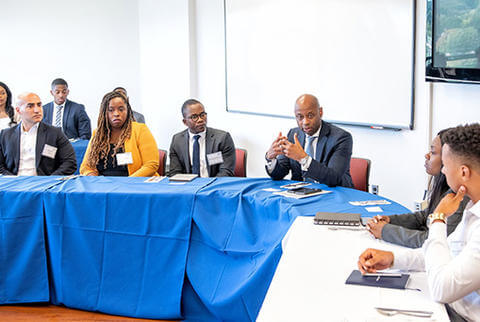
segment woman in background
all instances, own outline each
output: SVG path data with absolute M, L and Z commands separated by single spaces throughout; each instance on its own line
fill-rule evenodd
M 433 182 L 429 191 L 429 198 L 428 207 L 423 210 L 408 214 L 385 216 L 376 216 L 368 221 L 367 226 L 370 233 L 377 238 L 396 244 L 412 248 L 418 248 L 422 246 L 424 242 L 428 237 L 428 215 L 432 213 L 443 196 L 451 192 L 447 183 L 445 175 L 441 172 L 442 166 L 441 153 L 443 144 L 441 135 L 449 129 L 446 129 L 439 132 L 432 142 L 430 151 L 425 156 L 425 166 L 427 174 L 433 176 Z M 448 217 L 447 224 L 447 234 L 452 233 L 462 218 L 463 211 L 469 199 L 466 196 L 453 216 Z
M 17 124 L 19 120 L 18 116 L 15 112 L 14 106 L 13 108 L 12 103 L 12 94 L 10 90 L 6 84 L 0 81 L 0 130 L 11 127 Z
M 96 176 L 100 175 L 107 176 L 130 176 L 147 177 L 156 175 L 159 162 L 159 155 L 157 146 L 153 136 L 145 124 L 134 122 L 132 110 L 127 98 L 123 93 L 115 92 L 110 92 L 105 95 L 101 103 L 97 126 L 87 148 L 84 159 L 81 165 L 80 174 L 85 175 Z

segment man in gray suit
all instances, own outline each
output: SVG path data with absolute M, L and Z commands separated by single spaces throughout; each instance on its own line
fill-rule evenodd
M 174 135 L 170 147 L 170 166 L 169 177 L 178 173 L 192 173 L 197 174 L 202 177 L 210 177 L 233 176 L 235 165 L 235 148 L 234 143 L 229 133 L 224 131 L 207 127 L 207 114 L 202 103 L 194 99 L 188 99 L 182 106 L 183 123 L 189 128 Z

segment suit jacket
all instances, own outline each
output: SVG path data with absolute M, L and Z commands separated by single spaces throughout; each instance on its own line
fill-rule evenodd
M 63 131 L 68 139 L 82 139 L 89 140 L 91 136 L 91 127 L 90 120 L 85 110 L 85 106 L 66 99 L 64 107 L 62 127 Z M 53 123 L 54 109 L 54 104 L 55 103 L 51 102 L 43 106 L 44 113 L 44 117 L 43 122 L 44 122 L 50 125 L 54 125 Z
M 133 163 L 127 165 L 129 176 L 144 177 L 155 176 L 159 165 L 159 154 L 156 142 L 148 127 L 144 124 L 135 122 L 132 122 L 132 130 L 130 138 L 125 141 L 124 146 L 124 152 L 131 152 Z M 98 175 L 98 171 L 96 167 L 91 167 L 87 164 L 88 156 L 90 153 L 92 140 L 90 140 L 83 160 L 80 169 L 80 174 L 83 175 L 93 174 Z
M 52 175 L 70 175 L 74 173 L 77 167 L 74 149 L 62 131 L 58 128 L 40 122 L 38 128 L 36 143 L 36 166 L 37 174 L 41 176 Z M 20 158 L 20 139 L 22 128 L 20 123 L 14 127 L 3 130 L 0 134 L 0 174 L 9 175 L 17 175 Z M 54 159 L 42 155 L 43 150 L 46 144 L 57 148 Z
M 344 130 L 322 120 L 322 125 L 317 142 L 316 153 L 307 171 L 302 171 L 301 166 L 298 162 L 283 155 L 279 155 L 274 168 L 271 173 L 267 172 L 274 180 L 281 180 L 292 170 L 292 180 L 301 181 L 309 178 L 321 183 L 331 186 L 336 186 L 353 187 L 353 185 L 349 170 L 353 142 L 351 134 Z M 304 146 L 306 135 L 299 127 L 290 130 L 287 137 L 290 142 L 294 143 L 294 133 L 298 135 L 299 142 Z
M 143 114 L 135 111 L 133 110 L 132 110 L 134 118 L 135 118 L 136 122 L 141 123 L 145 123 L 145 119 Z
M 412 248 L 417 248 L 422 247 L 423 243 L 428 237 L 428 228 L 427 224 L 428 220 L 428 209 L 424 209 L 424 210 L 408 214 L 394 215 L 389 216 L 390 218 L 390 223 L 385 225 L 382 229 L 382 239 L 388 242 Z M 464 209 L 470 199 L 465 196 L 456 212 L 447 218 L 447 235 L 450 235 L 461 221 Z M 444 196 L 453 190 L 449 190 L 442 195 Z
M 222 151 L 223 163 L 219 164 L 211 165 L 208 164 L 208 158 L 205 156 L 207 163 L 207 168 L 209 177 L 234 176 L 235 160 L 236 155 L 234 143 L 229 133 L 221 130 L 207 127 L 205 139 L 205 149 L 206 155 L 212 153 Z M 168 175 L 171 176 L 180 173 L 191 173 L 191 164 L 189 152 L 189 135 L 188 129 L 174 135 L 170 147 L 170 170 Z

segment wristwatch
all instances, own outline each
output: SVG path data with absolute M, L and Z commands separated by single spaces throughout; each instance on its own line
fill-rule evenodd
M 428 216 L 430 225 L 436 220 L 440 220 L 446 223 L 446 215 L 443 213 L 433 213 Z

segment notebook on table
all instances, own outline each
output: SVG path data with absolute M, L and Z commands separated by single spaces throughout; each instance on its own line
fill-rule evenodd
M 321 212 L 317 212 L 314 218 L 314 224 L 323 225 L 349 226 L 362 226 L 361 216 L 360 214 L 346 213 Z
M 401 289 L 405 289 L 407 283 L 409 279 L 410 274 L 398 274 L 399 276 L 363 276 L 359 270 L 353 270 L 349 277 L 347 279 L 345 283 L 347 284 L 369 286 L 386 288 Z

